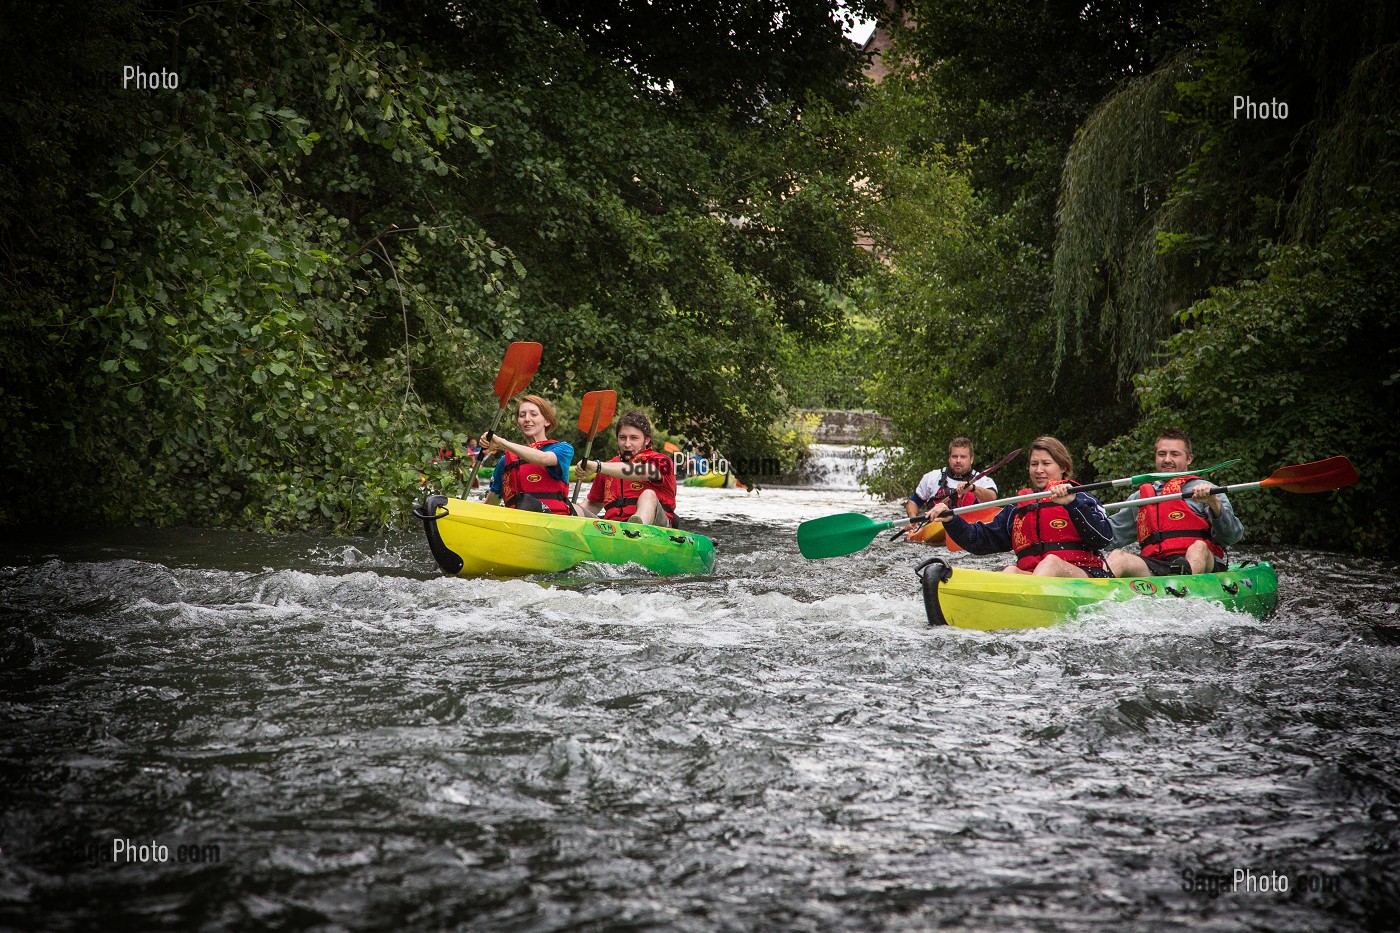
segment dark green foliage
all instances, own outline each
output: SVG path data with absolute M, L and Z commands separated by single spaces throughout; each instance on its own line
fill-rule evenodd
M 803 339 L 790 333 L 785 334 L 780 346 L 779 359 L 782 383 L 786 391 L 789 404 L 798 409 L 834 409 L 859 410 L 868 408 L 865 385 L 871 374 L 884 366 L 878 355 L 878 331 L 875 321 L 854 312 L 854 303 L 847 300 L 848 312 L 846 317 L 815 337 Z
M 870 277 L 863 303 L 879 323 L 875 368 L 866 389 L 872 405 L 893 419 L 896 441 L 903 450 L 876 478 L 874 489 L 889 494 L 906 494 L 919 474 L 946 460 L 946 441 L 960 433 L 972 437 L 986 460 L 1020 446 L 1041 433 L 1055 433 L 1074 449 L 1127 425 L 1125 400 L 1117 398 L 1118 384 L 1107 361 L 1089 356 L 1055 374 L 1056 321 L 1048 312 L 1051 284 L 1044 195 L 1013 199 L 1002 209 L 997 192 L 980 189 L 977 147 L 949 148 L 927 142 L 950 130 L 940 122 L 938 100 L 916 75 L 889 79 L 869 94 L 866 107 L 853 119 L 877 156 L 868 163 L 870 185 L 878 194 L 867 219 L 877 246 L 892 261 Z
M 667 87 L 676 104 L 708 110 L 724 107 L 742 119 L 764 114 L 767 102 L 800 100 L 811 92 L 831 100 L 851 96 L 853 89 L 849 77 L 858 49 L 842 39 L 842 21 L 847 22 L 862 8 L 870 16 L 883 6 L 877 2 L 847 3 L 847 11 L 833 3 L 804 0 L 693 0 L 683 3 L 664 3 L 647 0 L 541 0 L 540 9 L 546 18 L 580 37 L 590 51 L 626 66 L 644 87 Z
M 918 0 L 903 5 L 916 28 L 897 32 L 902 62 L 891 77 L 870 94 L 856 122 L 876 156 L 868 168 L 878 195 L 868 226 L 891 265 L 871 281 L 872 313 L 881 324 L 880 367 L 868 390 L 873 405 L 894 419 L 897 442 L 904 450 L 875 481 L 882 492 L 905 494 L 918 474 L 945 460 L 947 439 L 960 433 L 974 437 L 985 459 L 1022 445 L 1041 433 L 1055 434 L 1076 451 L 1131 424 L 1127 374 L 1116 371 L 1097 327 L 1072 332 L 1079 355 L 1061 366 L 1055 349 L 1066 333 L 1066 320 L 1051 312 L 1053 237 L 1061 165 L 1076 130 L 1117 83 L 1149 69 L 1171 51 L 1179 3 L 1037 4 Z
M 1247 455 L 1260 476 L 1285 463 L 1343 453 L 1354 455 L 1366 481 L 1377 485 L 1393 465 L 1379 416 L 1393 408 L 1396 361 L 1393 315 L 1397 154 L 1392 102 L 1400 95 L 1400 21 L 1390 4 L 1255 3 L 1035 5 L 926 0 L 906 5 L 918 28 L 901 38 L 912 62 L 872 95 L 856 122 L 878 112 L 871 181 L 880 196 L 870 226 L 892 264 L 870 285 L 885 365 L 869 386 L 872 403 L 893 417 L 905 454 L 886 471 L 880 489 L 902 493 L 918 472 L 942 461 L 947 436 L 961 431 L 977 439 L 984 460 L 1039 433 L 1057 434 L 1104 475 L 1128 475 L 1149 466 L 1152 434 L 1164 424 L 1180 424 L 1221 455 Z M 1310 504 L 1263 492 L 1240 504 L 1259 540 L 1298 540 L 1394 550 L 1395 520 L 1365 492 L 1376 485 Z M 1236 120 L 1231 105 L 1235 94 L 1289 103 L 1288 120 Z
M 532 388 L 549 396 L 615 386 L 648 404 L 674 433 L 759 457 L 776 449 L 785 408 L 776 360 L 781 332 L 817 333 L 842 316 L 831 289 L 863 259 L 851 246 L 851 154 L 834 143 L 830 110 L 848 96 L 853 56 L 818 6 L 756 43 L 781 42 L 782 73 L 725 74 L 676 62 L 685 92 L 642 82 L 624 55 L 523 0 L 450 8 L 278 0 L 264 4 L 196 4 L 179 9 L 76 2 L 8 14 L 1 39 L 0 316 L 0 422 L 8 440 L 0 523 L 35 517 L 49 487 L 91 503 L 109 521 L 198 522 L 273 528 L 369 528 L 398 521 L 418 472 L 439 445 L 482 428 L 495 408 L 487 387 L 506 342 L 541 339 L 547 353 Z M 124 64 L 179 73 L 179 90 L 120 89 Z M 695 20 L 724 35 L 722 6 Z
M 1108 475 L 1129 475 L 1149 460 L 1152 441 L 1161 427 L 1182 426 L 1192 435 L 1198 463 L 1225 456 L 1245 459 L 1219 482 L 1246 482 L 1264 478 L 1278 467 L 1343 454 L 1351 458 L 1362 479 L 1356 486 L 1333 494 L 1299 495 L 1270 490 L 1241 493 L 1233 500 L 1254 544 L 1283 541 L 1370 551 L 1393 549 L 1400 536 L 1400 516 L 1387 490 L 1400 462 L 1394 435 L 1394 413 L 1400 405 L 1400 300 L 1400 227 L 1391 202 L 1353 207 L 1336 214 L 1330 230 L 1317 245 L 1298 245 L 1267 250 L 1260 280 L 1220 290 L 1185 313 L 1191 326 L 1167 341 L 1167 363 L 1146 372 L 1136 380 L 1145 418 L 1139 429 L 1094 452 L 1095 464 Z
M 1400 92 L 1400 21 L 1389 4 L 1318 5 L 1290 3 L 1266 12 L 1252 4 L 1225 2 L 1203 19 L 1202 32 L 1211 40 L 1193 53 L 1190 81 L 1180 83 L 1176 121 L 1189 128 L 1191 146 L 1164 199 L 1139 212 L 1144 225 L 1155 229 L 1159 245 L 1158 321 L 1144 320 L 1152 309 L 1100 321 L 1121 340 L 1131 333 L 1176 332 L 1136 384 L 1145 419 L 1139 429 L 1095 454 L 1097 465 L 1112 472 L 1145 459 L 1155 429 L 1177 422 L 1218 451 L 1237 451 L 1261 477 L 1279 465 L 1341 454 L 1352 456 L 1363 478 L 1358 488 L 1320 500 L 1259 493 L 1238 504 L 1255 540 L 1285 540 L 1393 551 L 1400 543 L 1395 519 L 1379 491 L 1395 462 L 1385 415 L 1394 408 L 1397 209 L 1400 205 L 1400 148 L 1392 102 Z M 1288 120 L 1236 119 L 1231 103 L 1235 94 L 1289 103 Z M 1141 270 L 1122 267 L 1103 275 L 1104 310 L 1142 287 Z M 1178 315 L 1173 299 L 1213 284 L 1221 288 Z

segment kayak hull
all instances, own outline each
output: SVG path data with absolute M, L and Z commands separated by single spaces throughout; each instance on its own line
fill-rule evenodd
M 1275 571 L 1269 563 L 1232 564 L 1226 573 L 1107 579 L 1042 577 L 950 567 L 937 557 L 923 563 L 916 571 L 921 581 L 926 612 L 930 623 L 985 630 L 1045 627 L 1074 619 L 1083 609 L 1100 603 L 1142 599 L 1191 599 L 1207 601 L 1263 619 L 1276 606 L 1278 585 Z
M 914 543 L 922 543 L 932 545 L 946 544 L 951 551 L 963 550 L 951 539 L 946 538 L 946 524 L 936 521 L 929 521 L 907 534 L 907 540 Z M 1001 509 L 996 507 L 965 513 L 961 517 L 967 522 L 990 523 L 999 515 Z
M 561 572 L 590 561 L 614 564 L 636 564 L 661 575 L 710 573 L 715 563 L 715 549 L 709 538 L 692 532 L 638 524 L 516 510 L 438 495 L 430 497 L 422 510 L 415 513 L 423 522 L 429 546 L 440 568 L 446 573 L 466 577 L 490 576 L 508 577 Z
M 688 477 L 682 481 L 684 486 L 697 487 L 720 488 L 725 487 L 729 474 L 713 471 L 704 474 Z
M 945 526 L 942 522 L 931 521 L 909 532 L 906 536 L 907 541 L 914 543 L 922 543 L 930 545 L 936 545 L 943 544 L 945 540 Z

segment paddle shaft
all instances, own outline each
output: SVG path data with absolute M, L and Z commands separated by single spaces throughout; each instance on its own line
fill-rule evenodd
M 1209 492 L 1214 495 L 1263 487 L 1277 487 L 1289 492 L 1303 494 L 1312 494 L 1336 490 L 1350 486 L 1357 482 L 1359 477 L 1352 463 L 1345 456 L 1336 456 L 1313 462 L 1281 467 L 1264 480 L 1248 483 L 1210 487 Z M 1109 510 L 1140 506 L 1145 504 L 1184 499 L 1189 496 L 1186 492 L 1170 494 L 1108 504 L 1105 508 Z
M 571 504 L 576 502 L 581 488 L 583 471 L 591 452 L 591 447 L 599 427 L 597 423 L 602 412 L 597 412 L 592 427 L 588 434 L 583 458 L 579 461 L 580 465 L 571 498 Z
M 482 438 L 483 442 L 488 442 L 499 426 L 510 399 L 525 390 L 538 368 L 542 349 L 539 343 L 518 341 L 510 344 L 507 348 L 493 388 L 500 405 L 490 428 Z M 470 475 L 474 477 L 487 451 L 484 443 L 473 463 Z
M 576 503 L 581 488 L 583 468 L 587 463 L 593 441 L 599 432 L 611 425 L 616 409 L 616 392 L 612 390 L 596 390 L 587 393 L 583 396 L 578 424 L 578 429 L 586 435 L 587 440 L 583 457 L 579 464 L 578 476 L 571 495 L 570 504 Z
M 1048 498 L 1047 491 L 1041 491 L 1000 499 L 976 503 L 952 509 L 948 514 L 955 515 L 961 515 L 970 512 L 1040 499 Z M 1075 493 L 1118 485 L 1125 485 L 1135 478 L 1129 478 L 1124 480 L 1109 481 L 1083 486 L 1073 486 L 1071 491 Z
M 1155 473 L 1074 486 L 1072 492 L 1087 492 L 1106 488 L 1130 485 L 1141 485 L 1142 483 L 1182 476 L 1191 476 L 1209 472 L 1238 461 L 1232 460 L 1207 468 L 1171 473 Z M 1047 497 L 1046 492 L 1034 492 L 1022 495 L 968 505 L 951 510 L 951 514 L 959 515 L 972 511 L 1030 501 Z
M 989 475 L 1008 463 L 1023 451 L 1020 447 L 1004 457 L 994 465 L 976 474 L 970 479 L 965 482 L 969 485 L 974 484 L 980 479 Z M 952 495 L 952 487 L 946 487 L 934 497 L 934 502 L 942 501 Z
M 481 444 L 468 476 L 475 477 L 476 473 L 487 453 L 486 444 L 499 426 L 506 407 L 504 401 L 493 419 L 490 429 L 480 438 Z
M 1190 494 L 1182 492 L 1133 500 L 1127 500 L 1105 504 L 1104 511 L 1114 511 L 1130 507 L 1135 508 L 1146 504 L 1185 499 L 1194 494 L 1195 490 Z M 1263 486 L 1263 480 L 1254 482 L 1213 487 L 1209 490 L 1212 495 L 1216 495 L 1257 488 Z

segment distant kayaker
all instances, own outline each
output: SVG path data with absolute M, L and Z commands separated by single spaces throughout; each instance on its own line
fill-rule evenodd
M 1074 490 L 1072 457 L 1057 438 L 1042 436 L 1031 443 L 1029 465 L 1030 486 L 1019 493 L 1046 492 L 1049 498 L 1005 506 L 990 523 L 969 523 L 959 516 L 951 516 L 948 502 L 938 502 L 930 512 L 931 517 L 944 523 L 947 536 L 972 554 L 985 554 L 1014 551 L 1018 560 L 1004 571 L 1058 577 L 1107 577 L 1112 576 L 1100 552 L 1112 537 L 1107 513 L 1093 496 Z
M 616 521 L 628 521 L 673 528 L 678 527 L 675 510 L 676 498 L 676 479 L 673 458 L 652 448 L 653 429 L 649 418 L 639 410 L 625 413 L 618 421 L 617 438 L 620 454 L 608 461 L 586 460 L 579 464 L 580 474 L 584 479 L 593 478 L 587 498 L 588 505 L 578 507 L 581 513 L 591 515 L 601 514 L 603 518 Z
M 976 501 L 990 501 L 996 497 L 997 485 L 989 476 L 981 477 L 969 485 L 976 474 L 973 469 L 974 451 L 972 440 L 959 435 L 949 443 L 947 467 L 932 470 L 924 475 L 906 504 L 906 512 L 911 518 L 928 512 L 934 503 L 951 498 L 955 500 L 955 507 L 971 504 Z
M 519 399 L 515 422 L 528 443 L 516 443 L 489 432 L 481 438 L 486 450 L 503 452 L 503 456 L 497 464 L 490 483 L 486 503 L 493 504 L 503 501 L 507 507 L 519 508 L 528 502 L 523 497 L 527 495 L 538 501 L 546 511 L 557 514 L 570 514 L 568 475 L 574 452 L 571 443 L 549 439 L 546 434 L 558 423 L 554 405 L 538 395 L 525 395 Z
M 1113 550 L 1107 558 L 1114 575 L 1127 577 L 1224 572 L 1227 568 L 1225 548 L 1240 541 L 1245 532 L 1226 495 L 1209 493 L 1213 483 L 1191 474 L 1140 486 L 1127 500 L 1186 492 L 1190 498 L 1122 509 L 1112 514 L 1113 547 L 1122 548 L 1136 541 L 1140 545 L 1141 557 L 1124 550 Z M 1194 460 L 1190 438 L 1180 429 L 1169 429 L 1160 433 L 1153 444 L 1156 473 L 1184 472 Z

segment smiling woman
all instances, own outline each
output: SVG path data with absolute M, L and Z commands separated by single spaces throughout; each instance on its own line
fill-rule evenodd
M 507 508 L 526 508 L 564 515 L 571 514 L 568 492 L 569 469 L 573 456 L 573 446 L 567 442 L 550 439 L 546 436 L 558 423 L 554 405 L 538 395 L 524 395 L 517 404 L 516 423 L 525 438 L 525 444 L 509 441 L 489 431 L 482 437 L 486 451 L 503 453 L 490 480 L 487 504 L 503 503 Z

